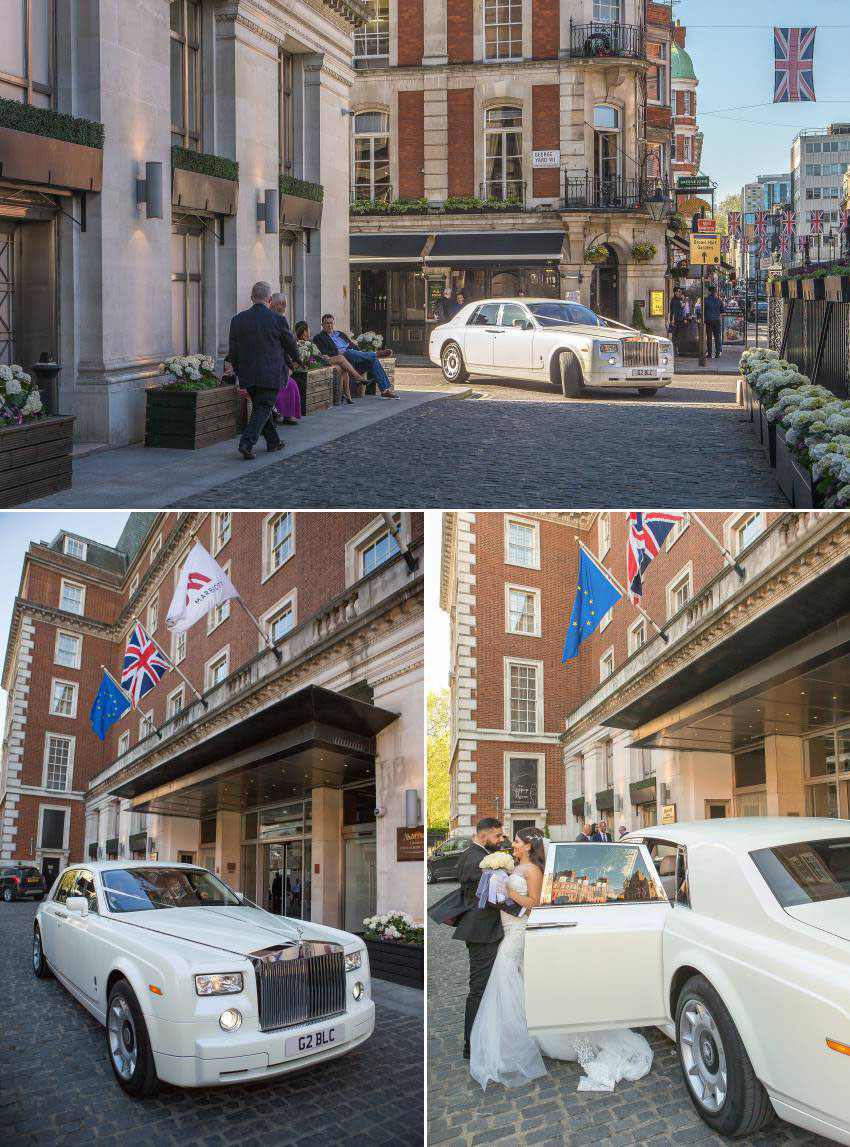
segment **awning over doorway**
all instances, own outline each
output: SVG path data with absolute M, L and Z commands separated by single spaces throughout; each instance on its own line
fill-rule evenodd
M 350 233 L 350 262 L 355 265 L 362 264 L 379 269 L 385 264 L 399 265 L 403 263 L 421 267 L 423 250 L 430 237 L 428 233 Z
M 437 233 L 433 245 L 424 262 L 432 264 L 448 263 L 455 265 L 459 263 L 498 262 L 521 263 L 560 260 L 566 231 L 465 232 Z

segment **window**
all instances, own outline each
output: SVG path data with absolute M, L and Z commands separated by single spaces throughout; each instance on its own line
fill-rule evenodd
M 292 555 L 294 551 L 294 535 L 293 514 L 288 511 L 274 515 L 267 521 L 268 570 L 270 575 L 282 566 Z
M 207 613 L 207 633 L 211 633 L 230 616 L 230 599 L 219 605 L 215 606 Z M 223 572 L 229 577 L 231 565 L 230 560 L 222 565 Z
M 665 548 L 668 552 L 689 526 L 689 515 L 686 511 L 674 524 L 667 537 Z
M 41 824 L 39 836 L 41 849 L 63 850 L 66 846 L 66 818 L 68 810 L 64 808 L 56 808 L 40 806 Z M 62 887 L 64 888 L 65 880 L 63 876 Z
M 81 540 L 65 535 L 63 549 L 65 555 L 73 557 L 85 561 L 87 556 L 87 544 Z
M 73 683 L 55 679 L 52 681 L 50 711 L 51 715 L 75 718 L 77 713 L 77 699 L 78 685 Z
M 662 143 L 647 142 L 646 169 L 647 177 L 649 181 L 657 180 L 667 180 L 668 175 L 667 158 L 667 145 Z
M 600 659 L 600 682 L 603 682 L 614 673 L 614 652 L 613 647 L 604 653 Z
M 607 628 L 611 621 L 613 616 L 613 606 L 600 618 L 599 629 L 600 632 Z
M 668 619 L 673 617 L 687 604 L 691 596 L 691 572 L 690 567 L 667 587 Z
M 167 704 L 167 715 L 169 719 L 174 717 L 181 712 L 184 706 L 184 688 L 182 685 L 168 695 Z
M 172 248 L 172 346 L 174 355 L 187 355 L 201 352 L 203 348 L 203 278 L 204 270 L 203 243 L 204 229 L 196 224 L 178 221 L 173 224 L 171 240 Z
M 130 746 L 130 735 L 129 731 L 125 731 L 120 735 L 118 745 L 118 751 L 117 755 L 120 756 L 127 752 Z
M 149 632 L 152 633 L 156 630 L 158 623 L 158 599 L 155 598 L 149 603 L 147 611 L 147 627 Z
M 206 664 L 205 674 L 206 688 L 209 689 L 213 688 L 222 682 L 228 675 L 229 649 L 225 649 L 218 654 Z
M 354 32 L 354 49 L 353 54 L 355 58 L 389 56 L 389 0 L 364 0 L 364 6 L 369 14 L 364 25 Z
M 506 590 L 506 603 L 507 607 L 506 632 L 513 633 L 540 636 L 540 590 L 507 585 Z
M 3 5 L 3 35 L 0 41 L 0 97 L 43 108 L 52 107 L 53 79 L 55 64 L 55 0 L 15 0 Z
M 733 539 L 733 552 L 736 556 L 756 539 L 763 531 L 765 527 L 763 512 L 751 512 L 739 518 L 732 527 Z
M 620 114 L 617 108 L 607 105 L 597 105 L 594 109 L 594 129 L 595 133 L 594 152 L 594 176 L 604 183 L 616 178 L 620 172 L 621 161 L 620 132 Z
M 392 198 L 392 188 L 390 182 L 389 117 L 385 111 L 362 111 L 354 116 L 353 147 L 353 196 L 354 200 L 385 201 Z
M 272 642 L 277 643 L 289 632 L 293 629 L 296 623 L 297 591 L 293 590 L 262 615 L 260 619 L 262 627 L 267 631 Z M 261 640 L 260 650 L 266 647 Z
M 172 655 L 171 659 L 174 664 L 178 664 L 184 660 L 186 655 L 187 637 L 186 631 L 181 633 L 172 633 Z
M 153 708 L 146 713 L 140 712 L 140 716 L 138 730 L 138 740 L 141 741 L 146 737 L 150 735 L 154 732 L 155 726 L 153 722 Z
M 531 568 L 539 568 L 539 527 L 537 523 L 527 523 L 506 519 L 506 563 Z
M 610 548 L 611 540 L 611 533 L 610 512 L 604 512 L 599 514 L 599 550 L 598 555 L 600 559 L 604 557 Z
M 593 20 L 601 22 L 614 23 L 622 22 L 622 0 L 594 0 L 593 7 Z
M 395 537 L 387 530 L 361 550 L 361 576 L 366 576 L 399 552 L 399 547 Z
M 510 731 L 524 733 L 536 733 L 542 725 L 542 690 L 541 686 L 542 672 L 542 662 L 508 662 L 508 714 Z
M 505 783 L 504 808 L 516 810 L 535 810 L 543 807 L 544 801 L 542 789 L 545 775 L 545 756 L 541 754 L 525 755 L 505 754 Z
M 522 328 L 530 321 L 528 313 L 523 306 L 516 304 L 503 304 L 499 325 L 503 327 L 513 327 L 518 325 Z
M 85 595 L 85 587 L 79 584 L 67 581 L 62 578 L 61 585 L 60 608 L 67 612 L 82 615 L 84 611 Z
M 634 901 L 651 902 L 666 901 L 665 893 L 655 873 L 650 871 L 639 847 L 592 843 L 554 844 L 554 858 L 552 868 L 544 877 L 540 906 L 577 905 L 599 905 Z
M 220 511 L 213 514 L 213 553 L 216 554 L 230 541 L 232 532 L 232 516 L 230 511 Z
M 640 618 L 629 627 L 628 634 L 628 646 L 630 654 L 634 653 L 640 649 L 646 642 L 647 632 L 645 619 Z
M 649 40 L 646 45 L 650 64 L 647 76 L 647 97 L 649 103 L 664 105 L 668 104 L 668 92 L 669 88 L 668 75 L 668 44 Z M 690 96 L 689 91 L 685 96 Z M 686 115 L 691 113 L 686 111 Z
M 484 58 L 488 60 L 497 59 L 501 60 L 522 58 L 522 0 L 483 0 L 484 44 Z
M 485 112 L 484 134 L 485 140 L 485 198 L 506 199 L 524 199 L 524 186 L 522 178 L 522 109 L 514 106 L 489 107 Z
M 82 637 L 62 631 L 57 631 L 54 656 L 54 663 L 70 668 L 79 669 L 81 662 Z
M 75 738 L 48 734 L 47 733 L 45 743 L 44 788 L 51 791 L 64 792 L 70 790 L 73 768 L 73 755 Z
M 850 895 L 850 870 L 847 865 L 850 854 L 850 837 L 837 837 L 797 842 L 754 851 L 750 855 L 782 908 L 813 903 L 821 906 L 825 901 L 845 899 Z
M 171 46 L 170 68 L 171 80 L 171 143 L 197 151 L 201 151 L 201 25 L 200 0 L 171 0 L 170 11 Z
M 162 534 L 160 533 L 155 540 L 151 548 L 149 564 L 153 565 L 161 550 L 162 546 Z
M 131 599 L 136 592 L 138 588 L 139 582 L 139 577 L 138 573 L 133 576 L 130 584 L 129 591 L 129 596 Z

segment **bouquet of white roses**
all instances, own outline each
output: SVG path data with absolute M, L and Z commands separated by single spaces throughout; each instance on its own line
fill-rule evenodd
M 184 356 L 171 356 L 159 364 L 159 375 L 170 376 L 173 381 L 165 384 L 175 386 L 179 389 L 198 390 L 218 386 L 220 381 L 214 372 L 215 362 L 211 356 L 199 354 Z
M 0 366 L 0 426 L 14 426 L 38 419 L 46 416 L 38 387 L 32 380 L 31 376 L 18 364 Z
M 383 345 L 383 337 L 378 333 L 371 331 L 367 331 L 360 334 L 354 341 L 358 348 L 363 351 L 373 351 L 377 352 Z
M 503 870 L 510 874 L 514 869 L 514 860 L 510 854 L 502 851 L 498 851 L 489 854 L 479 863 L 479 869 L 486 871 L 494 871 Z

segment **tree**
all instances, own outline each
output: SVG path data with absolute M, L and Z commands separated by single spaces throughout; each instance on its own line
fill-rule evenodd
M 724 234 L 728 234 L 728 213 L 731 211 L 741 212 L 741 194 L 728 194 L 720 203 L 717 210 L 718 225 L 720 233 Z
M 450 722 L 449 714 L 450 696 L 448 688 L 436 692 L 429 692 L 427 699 L 427 823 L 430 832 L 443 833 L 448 832 L 449 822 L 450 800 L 449 752 Z

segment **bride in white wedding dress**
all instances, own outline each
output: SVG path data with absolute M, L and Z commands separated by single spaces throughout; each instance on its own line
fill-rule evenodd
M 502 910 L 501 917 L 504 933 L 472 1030 L 470 1064 L 471 1075 L 485 1090 L 489 1081 L 515 1088 L 547 1074 L 541 1052 L 549 1058 L 580 1063 L 584 1073 L 577 1090 L 611 1091 L 619 1081 L 640 1079 L 651 1070 L 653 1053 L 645 1038 L 629 1029 L 553 1035 L 533 1038 L 528 1033 L 525 1014 L 523 974 L 524 940 L 529 911 L 540 903 L 545 856 L 544 835 L 538 828 L 522 829 L 515 835 L 512 852 L 518 865 L 508 878 L 507 887 L 513 901 L 527 910 L 520 918 Z

